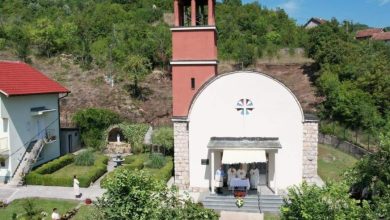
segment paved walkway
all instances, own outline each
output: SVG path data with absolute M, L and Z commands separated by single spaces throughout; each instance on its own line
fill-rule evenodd
M 263 214 L 257 213 L 252 213 L 238 212 L 234 212 L 222 211 L 220 214 L 220 220 L 263 220 L 264 217 Z
M 88 187 L 90 188 L 80 188 L 80 192 L 82 193 L 82 198 L 75 198 L 73 191 L 73 187 L 67 187 L 45 186 L 30 186 L 16 187 L 8 187 L 8 186 L 0 188 L 0 200 L 4 201 L 9 203 L 16 199 L 37 197 L 40 198 L 49 198 L 66 199 L 77 200 L 81 201 L 87 198 L 90 198 L 95 201 L 97 197 L 101 197 L 105 191 L 104 189 L 96 188 Z
M 114 168 L 115 163 L 110 160 L 107 167 L 108 172 L 100 178 L 88 188 L 80 188 L 80 192 L 82 193 L 82 198 L 75 198 L 73 191 L 73 187 L 68 187 L 46 186 L 39 186 L 31 185 L 19 187 L 7 185 L 0 185 L 0 201 L 4 201 L 9 203 L 16 199 L 36 197 L 41 198 L 46 198 L 67 199 L 83 201 L 87 198 L 94 200 L 98 197 L 102 196 L 105 190 L 100 187 L 100 182 L 107 173 L 111 172 Z

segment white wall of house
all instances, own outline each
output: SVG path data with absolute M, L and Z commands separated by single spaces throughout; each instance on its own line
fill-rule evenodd
M 269 175 L 272 186 L 277 189 L 284 189 L 295 184 L 301 183 L 302 179 L 303 121 L 303 115 L 302 110 L 296 98 L 284 85 L 268 76 L 259 73 L 247 72 L 238 72 L 234 73 L 221 75 L 203 89 L 195 99 L 190 111 L 188 119 L 189 123 L 190 187 L 194 187 L 209 188 L 210 169 L 209 166 L 201 165 L 201 159 L 210 159 L 210 153 L 207 147 L 210 137 L 278 137 L 282 147 L 275 154 L 270 155 L 270 161 L 276 161 L 270 166 L 271 173 Z M 245 98 L 250 99 L 254 105 L 254 110 L 247 116 L 243 116 L 236 109 L 236 105 L 239 100 Z
M 48 128 L 52 134 L 56 136 L 57 141 L 46 145 L 43 149 L 40 157 L 35 165 L 39 165 L 60 156 L 59 130 L 58 115 L 58 94 L 49 94 L 7 97 L 1 94 L 1 117 L 8 119 L 9 128 L 8 133 L 10 154 L 10 158 L 7 169 L 0 169 L 0 176 L 11 175 L 13 174 L 30 142 L 37 139 L 39 131 Z M 56 109 L 55 111 L 43 113 L 41 116 L 33 116 L 30 108 L 43 107 L 50 109 Z

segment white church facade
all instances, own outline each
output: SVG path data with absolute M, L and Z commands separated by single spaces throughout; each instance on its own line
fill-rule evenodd
M 215 173 L 220 168 L 226 173 L 229 168 L 244 169 L 247 174 L 240 179 L 250 179 L 250 168 L 259 170 L 259 180 L 256 184 L 268 187 L 276 194 L 305 180 L 310 182 L 317 177 L 317 160 L 318 120 L 311 115 L 305 115 L 300 104 L 294 94 L 282 83 L 263 73 L 247 71 L 243 71 L 221 74 L 217 74 L 216 33 L 214 14 L 215 1 L 209 0 L 206 5 L 196 5 L 198 1 L 192 1 L 190 6 L 187 1 L 175 0 L 175 25 L 172 29 L 173 35 L 173 57 L 172 61 L 173 95 L 174 153 L 175 184 L 181 188 L 193 191 L 209 191 L 214 192 L 216 187 L 229 186 L 229 180 L 224 179 L 224 184 L 217 186 Z M 195 8 L 208 7 L 208 26 L 201 26 L 196 21 L 187 26 L 183 22 L 182 7 L 191 7 Z M 211 41 L 209 47 L 201 47 L 209 44 L 206 40 Z M 204 4 L 203 0 L 198 4 Z

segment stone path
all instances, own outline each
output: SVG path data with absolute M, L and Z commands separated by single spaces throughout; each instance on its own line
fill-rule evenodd
M 37 197 L 40 198 L 49 198 L 66 199 L 83 201 L 87 198 L 90 198 L 95 201 L 97 197 L 101 197 L 105 190 L 100 188 L 91 188 L 93 187 L 85 188 L 80 188 L 80 192 L 82 193 L 82 198 L 75 198 L 72 187 L 43 186 L 34 186 L 28 186 L 18 187 L 14 187 L 8 186 L 0 188 L 0 200 L 4 201 L 9 203 L 16 199 Z
M 234 212 L 222 211 L 220 214 L 220 220 L 263 220 L 264 217 L 263 214 L 257 213 L 252 213 L 238 212 Z
M 68 187 L 46 186 L 39 186 L 31 185 L 19 187 L 7 185 L 0 186 L 0 201 L 4 201 L 9 203 L 16 199 L 36 197 L 41 198 L 46 198 L 67 199 L 83 201 L 87 198 L 94 200 L 98 197 L 102 196 L 105 190 L 100 187 L 100 183 L 104 176 L 115 169 L 114 167 L 115 163 L 110 160 L 107 167 L 108 172 L 100 178 L 88 188 L 80 188 L 80 192 L 82 193 L 82 198 L 75 198 L 73 191 L 73 187 Z

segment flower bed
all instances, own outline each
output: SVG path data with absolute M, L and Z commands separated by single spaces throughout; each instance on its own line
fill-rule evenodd
M 78 179 L 80 182 L 80 187 L 87 187 L 101 176 L 107 171 L 107 166 L 108 158 L 105 156 L 100 154 L 96 154 L 96 159 L 93 166 L 76 166 L 74 163 L 74 155 L 69 154 L 52 161 L 41 166 L 29 173 L 26 177 L 26 183 L 29 185 L 61 186 L 67 186 L 71 187 L 73 184 L 73 176 L 77 175 Z

